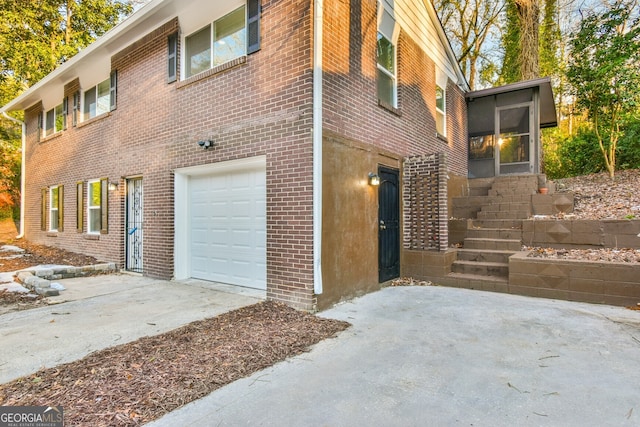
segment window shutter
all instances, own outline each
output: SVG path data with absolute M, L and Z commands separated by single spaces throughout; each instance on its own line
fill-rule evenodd
M 64 186 L 59 184 L 58 189 L 58 226 L 57 228 L 59 232 L 63 232 L 64 230 Z
M 38 140 L 39 142 L 42 137 L 44 126 L 44 112 L 42 111 L 40 111 L 38 117 Z
M 110 76 L 110 110 L 112 111 L 116 109 L 117 86 L 117 70 L 113 70 Z
M 47 228 L 47 203 L 48 189 L 46 188 L 42 188 L 41 191 L 41 230 L 46 232 Z
M 75 128 L 78 122 L 78 114 L 80 103 L 80 95 L 79 91 L 78 91 L 73 94 L 73 107 L 72 120 L 72 124 Z
M 63 118 L 63 129 L 66 130 L 67 128 L 67 124 L 68 104 L 68 97 L 65 96 L 63 100 L 63 112 L 62 110 Z
M 247 0 L 247 53 L 250 54 L 260 50 L 260 13 L 261 11 L 260 0 Z
M 175 82 L 177 79 L 177 32 L 168 36 L 168 76 L 167 81 L 168 83 Z
M 77 186 L 76 209 L 77 220 L 76 224 L 77 232 L 81 233 L 83 232 L 84 216 L 84 186 L 82 181 L 77 182 Z
M 101 225 L 100 234 L 108 234 L 108 179 L 103 177 L 100 181 L 101 187 L 100 213 L 101 217 Z

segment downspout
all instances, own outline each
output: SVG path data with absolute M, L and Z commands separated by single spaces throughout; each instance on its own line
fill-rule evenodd
M 323 293 L 321 256 L 322 246 L 322 130 L 323 126 L 322 109 L 323 104 L 322 85 L 323 74 L 322 70 L 323 36 L 323 0 L 314 0 L 314 11 L 313 60 L 313 180 L 313 245 L 314 291 L 315 295 Z
M 15 237 L 18 239 L 24 237 L 24 217 L 25 195 L 25 173 L 26 129 L 26 123 L 10 116 L 4 111 L 2 113 L 4 117 L 12 121 L 21 125 L 21 178 L 20 211 L 20 228 L 18 236 Z

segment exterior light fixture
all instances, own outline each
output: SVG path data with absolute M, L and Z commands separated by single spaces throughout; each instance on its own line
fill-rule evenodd
M 108 189 L 109 191 L 113 191 L 117 190 L 118 184 L 119 183 L 114 182 L 110 182 L 108 185 Z
M 380 185 L 380 176 L 372 172 L 368 174 L 368 181 L 369 185 L 373 186 L 377 186 Z
M 205 149 L 207 149 L 214 146 L 215 145 L 213 141 L 211 140 L 202 140 L 198 141 L 198 143 L 199 146 Z

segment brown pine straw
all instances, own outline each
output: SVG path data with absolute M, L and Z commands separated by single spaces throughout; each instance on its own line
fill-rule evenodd
M 283 304 L 267 301 L 230 312 L 217 317 L 194 322 L 172 331 L 92 353 L 81 360 L 41 371 L 0 386 L 0 405 L 42 405 L 63 407 L 65 425 L 118 426 L 139 425 L 153 420 L 192 401 L 203 397 L 222 386 L 290 357 L 306 352 L 313 344 L 333 336 L 350 326 L 347 322 L 321 318 L 295 310 Z

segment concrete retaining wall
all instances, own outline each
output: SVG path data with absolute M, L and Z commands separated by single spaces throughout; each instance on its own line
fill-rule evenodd
M 640 264 L 634 264 L 607 262 L 597 262 L 573 260 L 562 260 L 528 257 L 529 252 L 521 252 L 509 257 L 509 279 L 508 292 L 514 294 L 595 303 L 599 303 L 622 306 L 636 306 L 640 301 Z
M 598 247 L 605 248 L 640 248 L 640 220 L 572 220 L 537 219 L 523 221 L 522 240 L 525 245 L 532 246 L 573 249 Z
M 440 278 L 445 276 L 451 272 L 451 265 L 456 260 L 457 252 L 455 249 L 449 249 L 445 251 L 424 251 L 403 249 L 401 260 L 401 276 L 406 277 L 412 277 L 421 280 L 431 280 L 435 278 Z
M 522 220 L 522 234 L 520 238 L 525 245 L 533 246 L 572 249 L 617 248 L 631 248 L 640 249 L 640 220 L 567 220 L 545 219 Z M 449 221 L 449 242 L 453 244 L 462 243 L 467 236 L 467 230 L 473 227 L 473 219 L 454 219 Z

